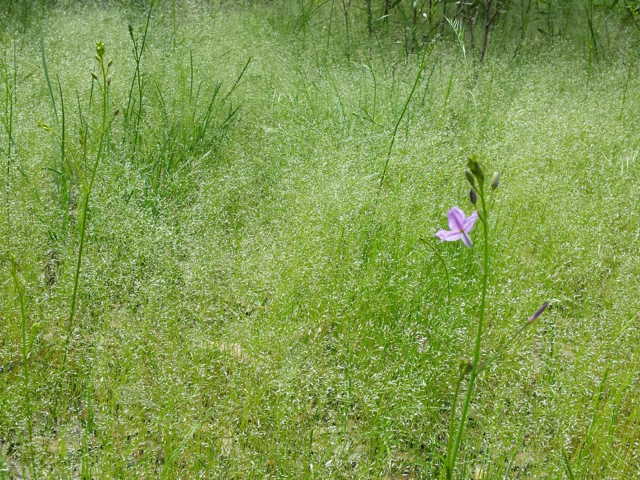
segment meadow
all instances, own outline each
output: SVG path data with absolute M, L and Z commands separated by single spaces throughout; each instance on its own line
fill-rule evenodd
M 606 21 L 598 11 L 564 35 L 496 28 L 484 59 L 453 20 L 434 38 L 349 19 L 345 2 L 193 2 L 67 3 L 39 8 L 15 8 L 0 26 L 0 479 L 196 478 L 421 479 L 640 479 L 640 135 L 640 31 L 631 23 Z M 482 208 L 469 202 L 468 158 L 478 160 L 486 176 L 487 216 L 470 233 L 474 247 L 436 239 L 454 205 L 468 214 Z M 452 434 L 463 421 L 458 457 L 450 466 Z M 480 311 L 484 327 L 478 358 L 473 353 Z M 501 173 L 498 189 L 488 188 L 493 171 Z M 550 305 L 538 318 L 527 321 L 545 301 Z M 468 413 L 462 414 L 462 396 L 469 391 Z

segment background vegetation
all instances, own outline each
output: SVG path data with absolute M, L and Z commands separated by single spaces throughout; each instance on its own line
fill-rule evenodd
M 494 351 L 545 300 L 552 304 L 524 341 L 513 345 L 479 378 L 458 478 L 633 478 L 640 473 L 638 242 L 640 237 L 640 160 L 637 2 L 623 1 L 286 1 L 258 2 L 120 1 L 96 2 L 6 1 L 0 8 L 0 153 L 2 161 L 0 256 L 0 477 L 22 478 L 437 478 L 442 472 L 450 410 L 460 361 L 470 350 L 480 285 L 478 255 L 460 244 L 440 244 L 434 238 L 452 204 L 471 210 L 462 173 L 467 156 L 475 154 L 490 171 L 502 171 L 500 191 L 493 206 L 494 272 L 489 288 L 487 352 Z

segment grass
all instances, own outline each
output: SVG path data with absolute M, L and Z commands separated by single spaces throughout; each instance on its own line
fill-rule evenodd
M 640 473 L 638 289 L 638 194 L 640 146 L 635 128 L 640 110 L 636 51 L 624 45 L 595 62 L 587 45 L 568 43 L 491 55 L 479 66 L 455 44 L 435 44 L 421 65 L 421 54 L 404 56 L 402 46 L 371 47 L 350 31 L 348 59 L 337 23 L 330 38 L 309 19 L 302 30 L 290 27 L 268 6 L 212 8 L 188 2 L 177 17 L 163 7 L 153 11 L 145 35 L 146 12 L 131 9 L 75 7 L 56 10 L 21 33 L 0 36 L 1 151 L 4 164 L 0 256 L 0 478 L 46 478 L 437 478 L 443 475 L 450 416 L 460 361 L 472 350 L 482 269 L 475 252 L 457 244 L 440 244 L 434 238 L 452 204 L 470 210 L 463 172 L 467 156 L 475 153 L 489 171 L 502 171 L 501 187 L 492 207 L 492 273 L 488 284 L 483 352 L 492 353 L 546 300 L 552 305 L 526 337 L 478 377 L 457 469 L 458 478 L 632 478 Z M 112 64 L 108 112 L 92 75 L 96 41 L 102 41 Z M 73 329 L 67 329 L 82 229 L 86 229 Z M 104 115 L 113 118 L 99 165 L 96 161 Z M 94 165 L 95 175 L 85 223 L 82 208 Z

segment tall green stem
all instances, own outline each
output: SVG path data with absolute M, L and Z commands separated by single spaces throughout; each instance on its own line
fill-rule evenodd
M 462 441 L 468 417 L 470 404 L 475 390 L 475 385 L 480 369 L 480 365 L 481 343 L 484 326 L 490 260 L 489 255 L 489 234 L 488 213 L 485 196 L 484 185 L 480 182 L 479 195 L 481 206 L 481 211 L 480 218 L 483 229 L 483 263 L 481 301 L 480 304 L 478 321 L 473 353 L 472 367 L 468 384 L 464 399 L 462 412 L 460 418 L 460 422 L 447 459 L 446 470 L 446 475 L 448 480 L 452 480 L 457 457 Z M 454 410 L 451 415 L 456 415 Z
M 79 288 L 79 283 L 86 233 L 87 214 L 89 207 L 89 202 L 93 188 L 97 171 L 104 151 L 104 145 L 110 124 L 108 121 L 108 90 L 109 84 L 107 72 L 103 55 L 99 52 L 97 58 L 101 69 L 102 91 L 102 114 L 98 147 L 95 160 L 90 172 L 89 181 L 85 185 L 81 207 L 80 220 L 80 235 L 78 253 L 74 275 L 73 288 L 69 315 L 67 321 L 67 326 L 64 356 L 64 364 L 66 362 L 71 336 L 73 330 L 75 314 L 77 309 L 77 300 Z
M 418 85 L 426 66 L 426 56 L 431 50 L 425 46 L 424 50 L 413 85 L 394 126 L 383 169 L 378 186 L 378 193 L 379 193 L 384 183 L 385 178 L 390 161 L 393 148 L 399 127 L 407 111 L 409 105 Z

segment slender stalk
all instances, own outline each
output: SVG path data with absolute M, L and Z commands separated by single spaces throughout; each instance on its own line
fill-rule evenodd
M 569 458 L 565 449 L 563 447 L 562 452 L 562 456 L 565 468 L 565 472 L 569 480 L 575 480 L 575 476 L 571 467 L 571 463 Z
M 0 63 L 4 86 L 4 108 L 3 123 L 7 138 L 6 152 L 5 191 L 5 217 L 7 225 L 7 232 L 12 231 L 11 224 L 10 206 L 11 184 L 11 173 L 14 153 L 16 153 L 15 128 L 14 121 L 14 111 L 17 101 L 17 69 L 16 46 L 14 40 L 13 45 L 13 72 L 9 72 L 9 66 L 3 62 Z
M 67 163 L 66 156 L 66 121 L 64 97 L 59 77 L 57 77 L 57 83 L 59 92 L 61 113 L 60 132 L 60 162 L 58 170 L 58 185 L 60 197 L 59 198 L 63 211 L 62 220 L 62 232 L 66 232 L 67 223 L 69 215 L 69 207 L 71 203 L 72 180 L 71 176 L 72 172 Z
M 365 4 L 367 16 L 367 31 L 369 36 L 372 36 L 373 32 L 373 17 L 372 0 L 365 0 Z
M 14 124 L 13 121 L 14 111 L 17 101 L 17 67 L 16 46 L 14 40 L 13 45 L 13 68 L 11 96 L 9 107 L 8 132 L 8 152 L 9 158 L 11 158 L 12 150 L 12 145 L 14 153 L 16 149 L 15 140 Z
M 77 300 L 80 281 L 80 275 L 86 237 L 86 231 L 87 215 L 89 208 L 89 202 L 93 189 L 97 172 L 104 150 L 104 146 L 110 123 L 107 118 L 108 98 L 108 91 L 109 83 L 107 75 L 107 69 L 103 55 L 104 51 L 102 49 L 102 55 L 99 51 L 97 58 L 101 69 L 102 95 L 102 115 L 98 145 L 95 160 L 90 172 L 89 182 L 85 183 L 81 207 L 80 220 L 80 235 L 78 253 L 74 274 L 73 288 L 72 292 L 69 315 L 67 319 L 65 347 L 64 352 L 63 364 L 66 364 L 67 356 L 77 308 Z
M 127 123 L 131 113 L 133 92 L 134 86 L 137 85 L 138 93 L 138 110 L 135 121 L 133 144 L 133 154 L 136 151 L 142 114 L 143 100 L 143 85 L 140 68 L 142 56 L 145 48 L 153 5 L 153 1 L 147 14 L 144 30 L 141 41 L 140 48 L 134 35 L 132 25 L 129 26 L 129 32 L 134 48 L 134 57 L 136 65 L 129 92 L 127 105 L 124 116 Z
M 590 46 L 590 53 L 589 57 L 591 61 L 592 55 L 597 57 L 599 53 L 599 48 L 597 38 L 597 36 L 594 25 L 593 12 L 594 5 L 593 4 L 593 0 L 586 0 L 585 11 L 587 23 L 589 29 L 591 45 Z
M 253 59 L 253 57 L 248 57 L 247 61 L 244 65 L 231 87 L 225 96 L 224 95 L 223 101 L 226 101 L 239 85 L 249 66 Z M 192 85 L 192 78 L 190 81 Z M 193 73 L 192 76 L 193 78 Z
M 417 73 L 411 90 L 403 106 L 402 110 L 395 123 L 388 149 L 382 173 L 379 181 L 378 192 L 382 188 L 390 160 L 392 151 L 400 124 L 405 115 L 412 98 L 416 90 L 423 73 L 426 66 L 426 57 L 429 49 L 425 47 Z
M 449 427 L 448 431 L 449 439 L 453 438 L 455 429 L 456 421 L 456 417 L 455 417 L 458 406 L 458 401 L 460 389 L 466 373 L 463 368 L 461 368 L 456 384 L 450 415 L 451 415 Z M 447 448 L 447 463 L 452 455 L 453 442 L 449 441 Z M 447 473 L 449 479 L 450 477 L 449 473 L 448 462 L 447 464 Z
M 13 72 L 10 71 L 8 64 L 0 63 L 2 78 L 4 85 L 4 111 L 3 122 L 7 137 L 7 144 L 6 148 L 7 156 L 6 172 L 8 177 L 10 171 L 12 152 L 15 148 L 14 131 L 14 124 L 13 120 L 14 114 L 14 109 L 16 101 L 17 72 L 16 47 L 14 40 L 13 45 Z
M 446 478 L 450 480 L 452 479 L 457 458 L 464 434 L 468 417 L 471 400 L 474 394 L 476 380 L 480 372 L 480 364 L 481 344 L 485 320 L 486 301 L 490 263 L 489 252 L 489 235 L 488 212 L 485 196 L 484 185 L 480 182 L 479 195 L 482 211 L 480 217 L 483 229 L 483 266 L 481 292 L 481 297 L 476 335 L 475 337 L 471 372 L 463 403 L 463 406 L 457 431 L 452 443 L 450 453 L 447 457 L 446 472 Z
M 46 58 L 46 54 L 43 37 L 41 35 L 40 40 L 41 59 L 46 82 L 48 87 L 49 96 L 51 101 L 52 107 L 54 114 L 54 120 L 57 124 L 58 120 L 58 113 L 52 86 L 48 71 L 48 67 Z
M 13 281 L 16 298 L 20 310 L 21 326 L 21 352 L 23 372 L 22 379 L 22 385 L 23 407 L 26 420 L 28 445 L 31 467 L 31 474 L 35 475 L 35 469 L 33 447 L 33 420 L 32 407 L 30 393 L 30 368 L 29 363 L 30 349 L 30 345 L 28 341 L 28 317 L 26 309 L 25 288 L 19 278 L 18 271 L 18 266 L 15 261 L 12 261 L 11 276 Z

